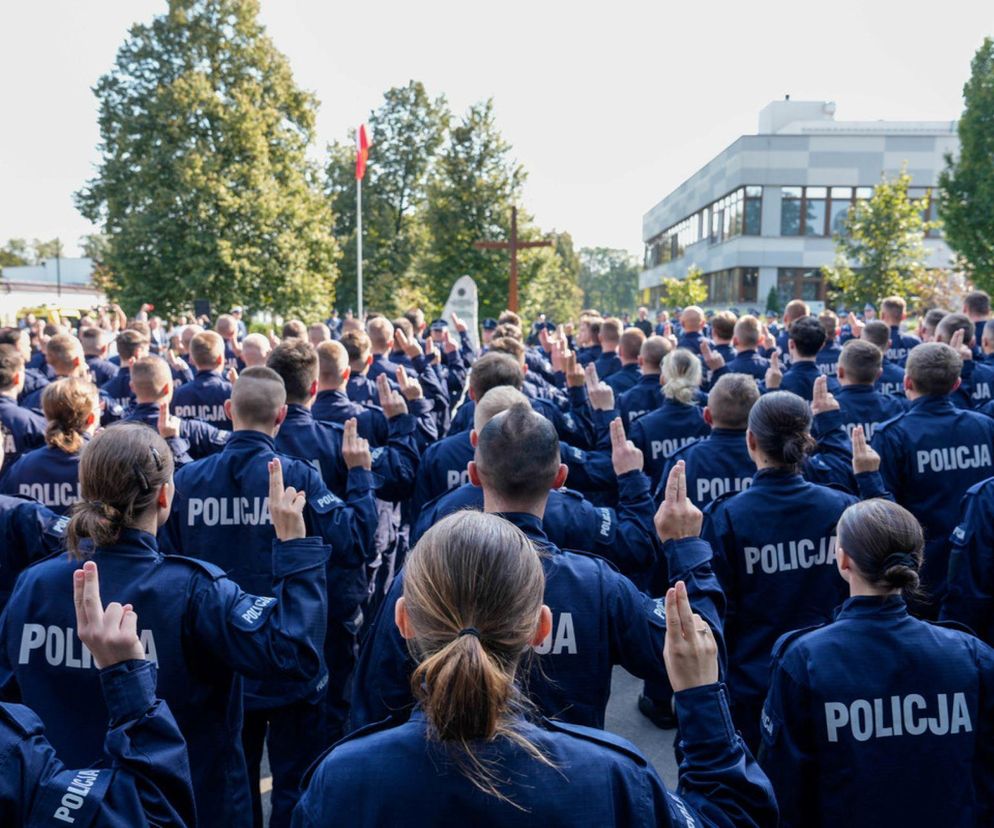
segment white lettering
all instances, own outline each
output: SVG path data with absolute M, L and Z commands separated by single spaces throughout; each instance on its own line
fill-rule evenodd
M 206 497 L 208 498 L 189 498 L 187 510 L 187 526 L 194 526 L 199 523 L 209 527 L 217 526 L 256 525 L 271 523 L 268 502 L 268 497 L 260 497 L 248 498 L 244 497 L 222 498 Z M 326 495 L 317 501 L 317 505 L 326 505 L 334 499 Z
M 919 694 L 870 699 L 857 699 L 848 704 L 837 702 L 825 702 L 826 733 L 829 742 L 838 742 L 840 733 L 848 733 L 856 741 L 863 742 L 873 739 L 904 736 L 919 736 L 929 732 L 934 735 L 941 736 L 973 731 L 972 719 L 965 692 L 952 693 L 952 705 L 950 711 L 950 696 L 946 693 L 936 693 L 933 716 L 926 715 L 930 704 Z
M 954 471 L 978 468 L 986 468 L 991 466 L 991 453 L 989 444 L 977 444 L 970 446 L 963 445 L 921 450 L 916 451 L 917 473 Z
M 542 655 L 550 654 L 557 655 L 564 653 L 572 655 L 576 655 L 578 651 L 574 624 L 571 612 L 564 612 L 559 615 L 553 635 L 553 631 L 538 645 L 533 648 L 536 653 Z

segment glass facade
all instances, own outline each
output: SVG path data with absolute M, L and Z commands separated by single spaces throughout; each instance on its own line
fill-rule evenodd
M 757 267 L 737 267 L 704 274 L 704 281 L 708 288 L 708 303 L 731 305 L 746 303 L 755 303 L 757 300 L 759 272 Z
M 782 304 L 798 298 L 808 301 L 823 301 L 825 297 L 825 281 L 819 269 L 790 268 L 779 268 L 777 288 Z
M 873 191 L 872 187 L 790 187 L 781 187 L 781 236 L 829 237 L 844 232 L 845 220 L 854 201 L 869 198 Z

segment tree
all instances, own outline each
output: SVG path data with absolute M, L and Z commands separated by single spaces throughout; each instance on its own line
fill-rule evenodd
M 25 239 L 10 239 L 0 250 L 0 267 L 11 267 L 28 265 L 32 263 L 33 256 Z
M 766 299 L 766 312 L 773 312 L 779 315 L 782 311 L 780 295 L 776 286 L 771 286 Z
M 406 86 L 387 89 L 382 105 L 370 115 L 369 123 L 373 144 L 363 184 L 363 217 L 364 301 L 371 308 L 401 312 L 406 306 L 403 302 L 418 298 L 420 278 L 413 265 L 424 252 L 426 239 L 421 216 L 426 199 L 428 173 L 444 137 L 450 115 L 444 97 L 431 100 L 422 83 L 411 80 Z M 338 305 L 343 308 L 356 306 L 356 218 L 355 145 L 353 141 L 331 145 L 326 173 L 335 219 L 335 234 L 344 251 L 341 266 L 343 277 L 337 292 Z
M 667 278 L 663 280 L 663 286 L 668 302 L 671 306 L 684 308 L 691 305 L 699 305 L 707 300 L 708 288 L 703 279 L 703 272 L 697 267 L 692 265 L 683 279 Z
M 939 185 L 941 194 L 939 212 L 946 240 L 957 253 L 968 277 L 979 287 L 994 292 L 994 127 L 994 41 L 988 36 L 973 58 L 970 76 L 963 89 L 965 108 L 958 125 L 960 148 L 958 159 L 946 155 L 947 168 L 940 175 Z
M 474 249 L 473 242 L 483 239 L 507 239 L 510 227 L 511 207 L 518 199 L 526 175 L 523 169 L 511 156 L 511 148 L 498 131 L 495 120 L 493 101 L 489 100 L 472 106 L 450 131 L 446 142 L 436 161 L 428 186 L 428 203 L 425 212 L 426 250 L 419 264 L 430 299 L 438 308 L 443 305 L 455 280 L 466 273 L 477 281 L 481 316 L 496 316 L 507 306 L 509 265 L 507 251 Z M 536 263 L 542 258 L 521 253 L 519 275 L 521 295 L 526 295 L 529 281 L 539 272 Z M 538 234 L 526 212 L 518 209 L 519 236 L 524 240 L 537 238 Z
M 639 268 L 637 260 L 627 250 L 598 247 L 599 248 L 584 248 L 580 251 L 581 267 L 579 280 L 583 293 L 583 306 L 600 310 L 604 313 L 614 314 L 633 309 L 636 306 Z
M 520 256 L 530 270 L 534 266 L 534 273 L 530 278 L 522 293 L 521 314 L 525 320 L 534 320 L 543 312 L 550 321 L 564 322 L 578 318 L 584 293 L 579 286 L 580 258 L 574 250 L 571 236 L 567 233 L 552 233 L 553 248 L 537 248 L 525 251 Z
M 318 182 L 318 172 L 305 155 L 313 136 L 316 99 L 295 86 L 287 59 L 277 51 L 257 20 L 258 0 L 170 0 L 167 12 L 146 25 L 133 25 L 111 71 L 97 82 L 101 158 L 96 175 L 76 196 L 82 214 L 102 227 L 110 241 L 104 262 L 114 274 L 114 298 L 134 308 L 147 300 L 166 312 L 178 312 L 202 296 L 222 308 L 238 303 L 279 313 L 321 317 L 333 302 L 338 250 L 331 233 L 333 215 Z
M 877 303 L 881 297 L 892 295 L 912 295 L 914 284 L 921 280 L 926 270 L 927 251 L 924 245 L 925 234 L 931 225 L 921 217 L 927 206 L 927 199 L 909 200 L 908 191 L 911 179 L 905 170 L 892 180 L 882 179 L 869 200 L 855 202 L 846 219 L 844 233 L 836 237 L 836 260 L 835 265 L 821 269 L 834 290 L 849 307 L 861 306 L 866 302 Z

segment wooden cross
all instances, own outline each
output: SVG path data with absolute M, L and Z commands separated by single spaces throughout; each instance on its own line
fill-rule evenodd
M 508 309 L 517 312 L 518 308 L 518 270 L 517 251 L 521 249 L 553 246 L 552 241 L 519 241 L 517 231 L 517 208 L 512 206 L 512 214 L 510 240 L 506 242 L 490 241 L 476 241 L 473 246 L 478 249 L 508 249 L 510 253 L 510 271 Z

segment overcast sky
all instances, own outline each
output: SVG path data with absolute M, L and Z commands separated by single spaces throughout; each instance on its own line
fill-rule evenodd
M 319 97 L 318 142 L 321 147 L 367 117 L 388 87 L 420 79 L 432 95 L 445 94 L 456 112 L 489 95 L 495 99 L 499 125 L 529 174 L 523 202 L 544 228 L 570 231 L 578 245 L 641 248 L 641 216 L 661 198 L 741 134 L 755 132 L 758 112 L 768 101 L 784 97 L 837 101 L 837 119 L 954 120 L 958 115 L 971 57 L 985 35 L 994 31 L 994 4 L 989 0 L 878 0 L 654 2 L 564 2 L 504 0 L 500 3 L 262 0 L 262 18 L 278 48 L 288 56 L 297 82 Z M 165 10 L 164 0 L 13 0 L 0 4 L 0 239 L 61 236 L 70 255 L 80 235 L 93 229 L 74 209 L 71 195 L 91 173 L 97 158 L 96 103 L 90 87 L 111 66 L 129 25 Z

